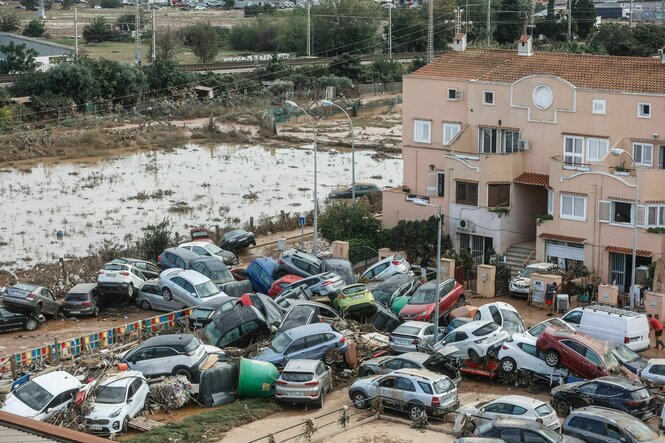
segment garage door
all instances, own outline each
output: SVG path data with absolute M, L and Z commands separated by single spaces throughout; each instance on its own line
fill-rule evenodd
M 582 244 L 565 242 L 560 241 L 546 240 L 546 256 L 579 261 L 584 261 L 584 245 Z

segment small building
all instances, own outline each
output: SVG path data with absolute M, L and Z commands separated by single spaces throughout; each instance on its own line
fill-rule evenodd
M 53 64 L 65 57 L 74 55 L 75 50 L 73 47 L 59 44 L 36 38 L 28 37 L 12 33 L 4 32 L 0 32 L 0 46 L 5 46 L 12 42 L 16 45 L 25 45 L 27 49 L 34 49 L 37 53 L 36 61 L 41 64 L 42 69 L 47 69 Z M 5 54 L 0 51 L 0 59 L 4 59 Z

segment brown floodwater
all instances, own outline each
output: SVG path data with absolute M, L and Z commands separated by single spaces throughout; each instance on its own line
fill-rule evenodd
M 288 213 L 300 213 L 313 209 L 314 156 L 311 147 L 275 147 L 223 145 L 208 147 L 192 144 L 173 151 L 144 151 L 99 158 L 39 162 L 14 168 L 0 168 L 0 269 L 14 269 L 60 258 L 84 256 L 106 239 L 123 245 L 142 236 L 141 228 L 168 217 L 179 234 L 186 235 L 190 226 L 202 225 L 241 226 L 251 217 L 274 216 L 282 210 Z M 351 182 L 351 155 L 350 151 L 320 150 L 318 154 L 318 196 L 321 203 L 332 189 Z M 356 151 L 356 181 L 368 181 L 383 186 L 399 185 L 402 178 L 402 157 L 374 159 L 374 151 Z

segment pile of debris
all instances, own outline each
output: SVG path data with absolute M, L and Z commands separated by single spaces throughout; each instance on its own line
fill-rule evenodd
M 161 382 L 152 384 L 150 387 L 151 402 L 159 405 L 166 410 L 172 410 L 182 408 L 190 399 L 192 390 L 192 386 L 188 379 L 183 374 L 178 376 L 168 377 Z

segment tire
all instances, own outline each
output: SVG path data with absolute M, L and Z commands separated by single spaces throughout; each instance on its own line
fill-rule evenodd
M 359 391 L 356 391 L 352 393 L 351 397 L 354 404 L 358 409 L 366 409 L 370 406 L 368 400 L 367 402 L 367 397 L 363 392 Z
M 149 301 L 147 300 L 142 300 L 140 304 L 140 307 L 144 310 L 151 310 L 152 307 L 151 306 Z
M 557 400 L 555 403 L 555 410 L 559 416 L 566 416 L 570 414 L 571 408 L 572 410 L 570 403 L 566 400 L 561 399 L 563 400 Z
M 98 306 L 94 306 L 96 307 L 93 309 L 92 316 L 94 317 L 98 317 L 100 312 Z
M 126 434 L 128 431 L 128 427 L 129 419 L 127 416 L 123 419 L 121 431 L 122 434 Z
M 173 373 L 176 376 L 181 375 L 185 376 L 191 383 L 192 377 L 192 375 L 190 370 L 186 368 L 176 368 Z
M 369 369 L 369 370 L 364 371 L 362 375 L 364 377 L 372 376 L 376 374 L 375 373 L 373 370 Z
M 460 307 L 466 306 L 466 302 L 465 297 L 464 295 L 460 295 L 457 302 L 457 306 Z
M 130 300 L 134 298 L 134 287 L 133 283 L 130 283 L 127 288 L 127 295 Z
M 408 406 L 408 410 L 409 416 L 412 420 L 417 420 L 424 412 L 425 414 L 425 409 L 423 405 L 417 404 L 412 404 Z
M 545 352 L 544 356 L 544 360 L 546 364 L 550 367 L 558 367 L 560 364 L 560 356 L 557 351 L 553 350 L 549 350 Z
M 319 396 L 319 398 L 316 403 L 315 401 L 315 406 L 320 409 L 323 408 L 324 404 L 324 398 L 325 394 L 323 390 L 322 390 Z
M 167 288 L 163 288 L 163 296 L 166 301 L 171 301 L 173 298 L 171 291 Z
M 39 323 L 37 319 L 33 317 L 30 317 L 28 321 L 27 321 L 25 325 L 25 329 L 28 331 L 33 331 L 37 329 L 39 325 Z
M 480 357 L 476 351 L 472 349 L 469 349 L 468 354 L 469 354 L 469 358 L 475 363 L 479 363 L 480 361 Z
M 42 307 L 43 307 L 41 303 L 38 303 L 35 307 L 34 311 L 34 315 L 37 316 L 41 315 L 42 313 Z M 57 318 L 57 315 L 56 316 Z
M 324 355 L 323 360 L 324 364 L 328 366 L 333 366 L 337 361 L 336 354 L 335 354 L 331 352 L 328 352 Z
M 514 359 L 509 357 L 503 357 L 505 358 L 501 359 L 500 364 L 501 371 L 507 374 L 511 374 L 517 371 L 517 367 L 516 363 Z

